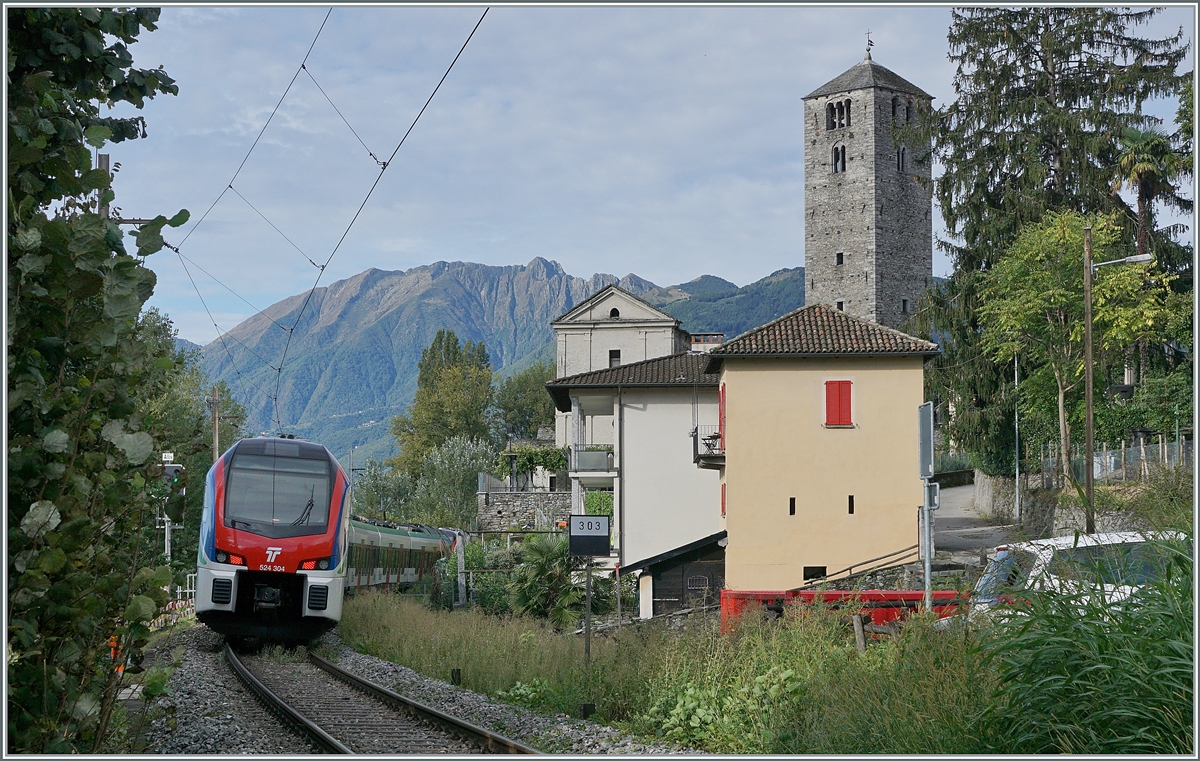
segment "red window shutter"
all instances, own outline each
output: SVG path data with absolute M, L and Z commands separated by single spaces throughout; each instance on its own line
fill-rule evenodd
M 833 426 L 852 425 L 851 410 L 851 381 L 826 381 L 826 425 Z
M 840 389 L 840 402 L 839 407 L 841 415 L 841 425 L 852 425 L 851 412 L 851 382 L 847 381 L 843 381 L 839 383 Z
M 726 401 L 725 384 L 721 384 L 719 391 L 719 423 L 718 432 L 720 439 L 720 445 L 723 450 L 726 446 L 725 432 L 726 414 Z

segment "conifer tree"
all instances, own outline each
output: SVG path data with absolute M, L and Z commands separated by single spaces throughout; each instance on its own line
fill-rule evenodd
M 1047 212 L 1072 210 L 1084 213 L 1120 213 L 1123 220 L 1137 217 L 1111 189 L 1119 154 L 1119 137 L 1128 129 L 1147 129 L 1156 121 L 1141 111 L 1147 99 L 1176 95 L 1182 83 L 1175 71 L 1187 51 L 1182 30 L 1163 38 L 1148 39 L 1133 32 L 1158 14 L 1158 9 L 1039 7 L 1015 8 L 985 7 L 954 9 L 949 37 L 950 59 L 956 63 L 955 100 L 941 110 L 931 124 L 933 151 L 945 170 L 934 186 L 950 240 L 939 244 L 951 255 L 955 269 L 949 282 L 934 292 L 920 315 L 921 329 L 943 345 L 929 378 L 931 394 L 953 404 L 950 438 L 974 453 L 981 468 L 991 472 L 1009 472 L 1012 464 L 1012 395 L 1002 400 L 1003 390 L 1012 377 L 1012 365 L 998 365 L 981 350 L 977 315 L 981 279 L 1026 225 L 1038 223 Z M 1122 234 L 1132 243 L 1133 223 Z

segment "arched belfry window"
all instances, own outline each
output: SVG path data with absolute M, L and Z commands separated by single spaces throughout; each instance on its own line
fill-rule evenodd
M 837 120 L 837 125 L 840 129 L 845 126 L 845 103 L 840 101 L 836 104 Z
M 898 113 L 900 106 L 900 102 L 898 97 L 893 97 L 891 103 L 891 109 L 892 117 L 893 121 L 896 121 Z
M 906 122 L 911 122 L 913 115 L 913 105 L 912 101 L 908 101 L 906 108 Z
M 848 98 L 844 103 L 845 111 L 845 126 L 850 128 L 851 124 L 851 102 Z
M 897 170 L 903 173 L 906 169 L 906 148 L 902 146 L 897 149 L 896 158 L 897 156 Z
M 836 128 L 836 122 L 835 105 L 831 102 L 827 105 L 826 114 L 826 130 L 832 130 Z
M 610 319 L 619 319 L 620 316 L 619 309 L 614 307 L 610 311 L 609 315 Z
M 833 173 L 840 173 L 846 171 L 846 146 L 833 146 L 831 160 L 833 169 Z

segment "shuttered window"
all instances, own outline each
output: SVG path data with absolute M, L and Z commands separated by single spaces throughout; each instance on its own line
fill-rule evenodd
M 825 385 L 826 391 L 826 426 L 849 426 L 853 425 L 851 413 L 851 381 L 827 381 Z

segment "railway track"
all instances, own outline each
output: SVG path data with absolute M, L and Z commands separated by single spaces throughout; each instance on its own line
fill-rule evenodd
M 327 752 L 355 754 L 482 753 L 540 753 L 534 749 L 402 696 L 347 672 L 313 653 L 308 653 L 308 662 L 274 662 L 259 658 L 243 659 L 226 643 L 225 654 L 228 663 L 246 685 L 268 708 Z

